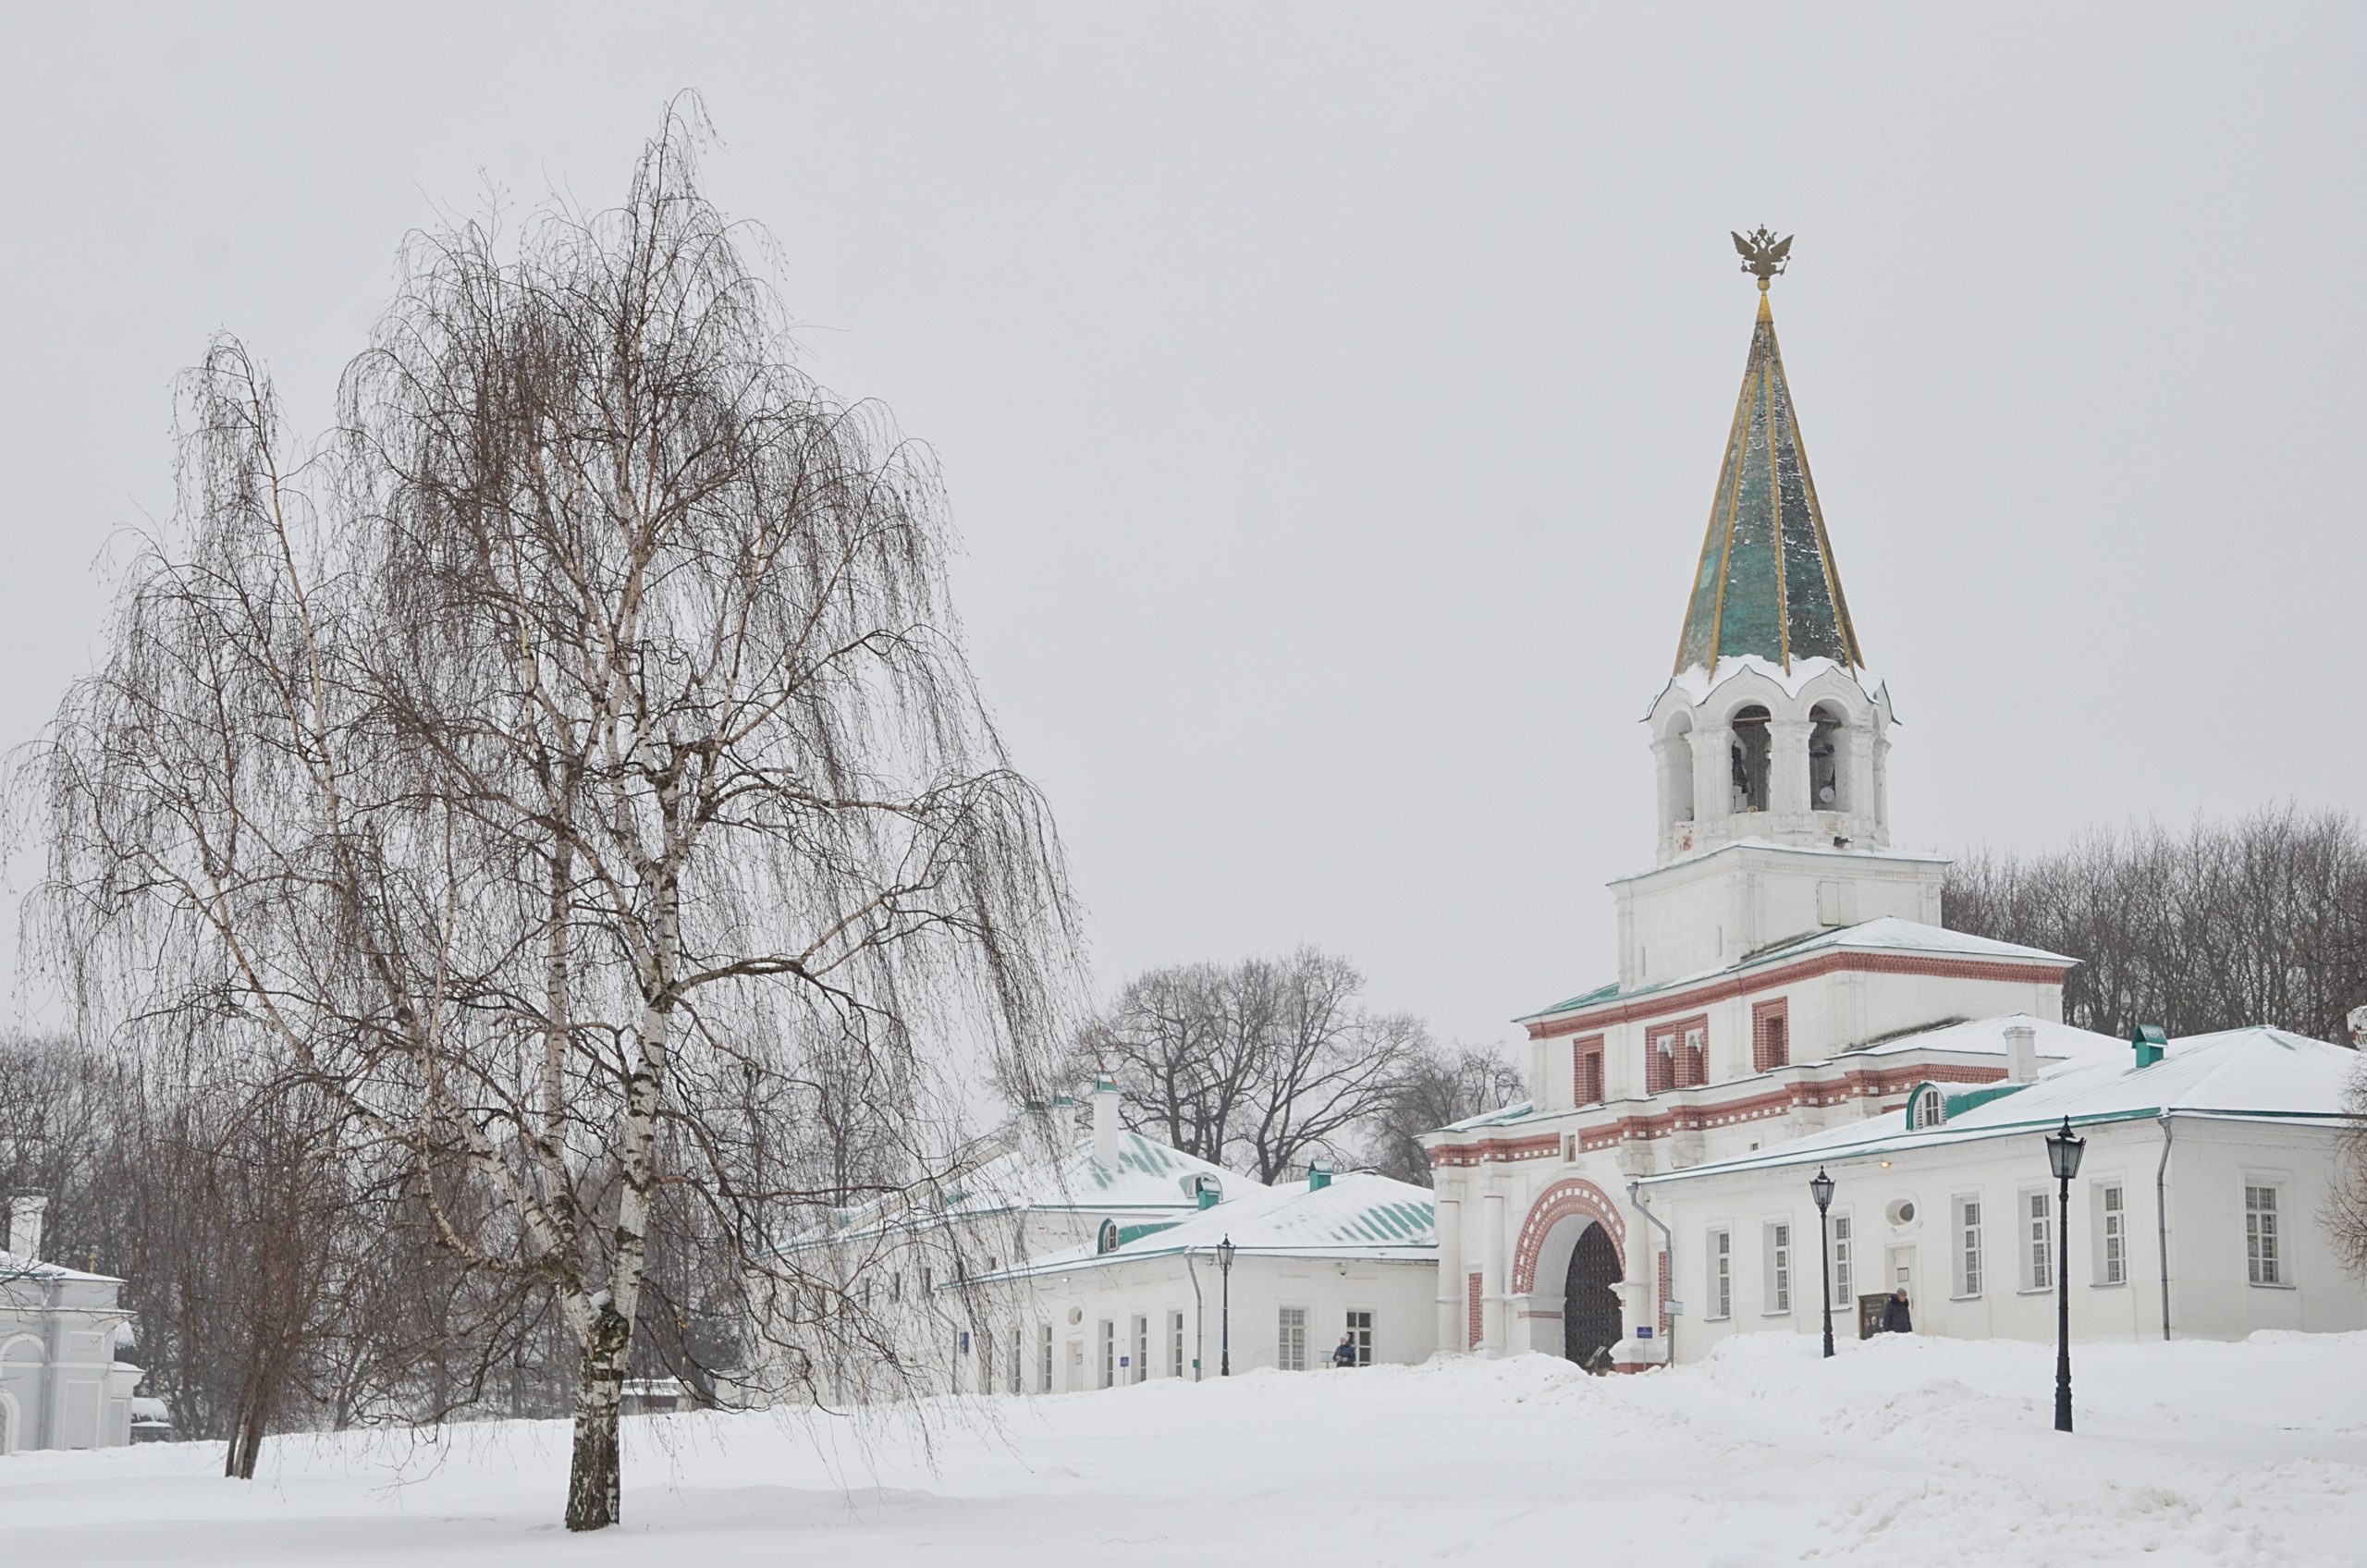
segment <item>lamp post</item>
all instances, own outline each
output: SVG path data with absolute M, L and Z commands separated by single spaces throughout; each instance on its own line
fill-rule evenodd
M 1230 1376 L 1229 1327 L 1229 1279 L 1236 1250 L 1227 1232 L 1216 1249 L 1221 1279 L 1220 1305 L 1220 1376 Z
M 2075 1135 L 2067 1114 L 2058 1132 L 2048 1134 L 2045 1140 L 2051 1170 L 2059 1182 L 2056 1219 L 2058 1229 L 2058 1256 L 2055 1282 L 2058 1304 L 2058 1339 L 2054 1424 L 2056 1431 L 2073 1432 L 2070 1362 L 2068 1344 L 2068 1194 L 2070 1180 L 2077 1174 L 2084 1149 L 2084 1140 Z
M 1809 1185 L 1820 1217 L 1820 1243 L 1823 1302 L 1822 1323 L 1822 1354 L 1826 1359 L 1834 1355 L 1832 1309 L 1828 1211 L 1836 1184 L 1822 1167 Z

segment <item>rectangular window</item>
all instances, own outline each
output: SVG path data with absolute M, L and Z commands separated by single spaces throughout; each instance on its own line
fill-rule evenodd
M 1099 1347 L 1099 1388 L 1106 1389 L 1112 1387 L 1116 1377 L 1116 1327 L 1113 1320 L 1100 1320 L 1098 1325 Z
M 1708 1235 L 1709 1278 L 1707 1282 L 1710 1309 L 1708 1316 L 1715 1320 L 1730 1317 L 1732 1309 L 1732 1239 L 1730 1231 L 1717 1230 Z
M 1345 1333 L 1355 1353 L 1355 1366 L 1364 1367 L 1372 1364 L 1374 1314 L 1370 1310 L 1351 1310 L 1345 1314 Z
M 1645 1092 L 1658 1094 L 1673 1087 L 1692 1086 L 1706 1084 L 1706 1015 L 1671 1022 L 1646 1031 Z
M 1009 1353 L 1007 1375 L 1009 1394 L 1020 1395 L 1024 1389 L 1023 1331 L 1016 1327 L 1010 1330 L 1008 1344 Z
M 2023 1289 L 2035 1292 L 2054 1289 L 2053 1197 L 2043 1191 L 2032 1191 L 2022 1194 L 2024 1221 L 2022 1277 Z
M 1779 998 L 1753 1005 L 1753 1065 L 1755 1071 L 1765 1072 L 1786 1066 L 1789 1062 L 1788 1017 L 1788 998 Z
M 2115 1287 L 2127 1282 L 2125 1190 L 2118 1182 L 2100 1184 L 2096 1189 L 2097 1214 L 2095 1230 L 2097 1251 L 2096 1284 Z
M 1170 1376 L 1181 1378 L 1187 1374 L 1184 1330 L 1185 1317 L 1182 1311 L 1171 1311 L 1168 1317 L 1170 1345 Z
M 1767 1269 L 1766 1291 L 1767 1311 L 1772 1314 L 1788 1312 L 1791 1308 L 1791 1226 L 1786 1222 L 1773 1222 L 1766 1227 L 1766 1260 Z
M 977 1386 L 980 1392 L 989 1394 L 995 1391 L 994 1337 L 990 1331 L 981 1330 L 976 1335 L 978 1361 Z
M 1138 1383 L 1147 1378 L 1148 1373 L 1150 1341 L 1147 1316 L 1137 1316 L 1133 1318 L 1132 1380 Z
M 1286 1307 L 1279 1309 L 1278 1366 L 1283 1371 L 1304 1371 L 1307 1369 L 1307 1315 L 1306 1307 Z
M 2245 1185 L 2245 1219 L 2249 1280 L 2252 1285 L 2274 1286 L 2283 1284 L 2278 1224 L 2278 1190 L 2275 1185 L 2249 1183 Z
M 1835 1214 L 1832 1219 L 1834 1305 L 1846 1307 L 1854 1301 L 1853 1230 L 1851 1217 L 1846 1214 Z
M 1039 1326 L 1038 1367 L 1037 1386 L 1040 1392 L 1048 1394 L 1053 1392 L 1055 1371 L 1054 1351 L 1055 1347 L 1053 1327 L 1048 1323 Z
M 1960 1196 L 1955 1200 L 1954 1231 L 1954 1293 L 1960 1297 L 1977 1297 L 1982 1294 L 1982 1248 L 1981 1244 L 1982 1206 L 1979 1196 Z
M 1574 1044 L 1574 1104 L 1579 1106 L 1601 1103 L 1605 1097 L 1603 1038 L 1596 1035 Z

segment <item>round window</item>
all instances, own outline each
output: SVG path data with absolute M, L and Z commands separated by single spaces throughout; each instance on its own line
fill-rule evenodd
M 1081 1306 L 1073 1305 L 1069 1310 L 1067 1317 L 1068 1322 L 1073 1326 L 1081 1324 L 1083 1314 Z
M 1895 1200 L 1889 1205 L 1886 1211 L 1888 1219 L 1893 1225 L 1904 1226 L 1912 1222 L 1916 1216 L 1916 1206 L 1912 1199 L 1902 1198 Z

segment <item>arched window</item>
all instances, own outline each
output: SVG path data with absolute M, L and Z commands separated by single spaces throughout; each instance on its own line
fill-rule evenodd
M 1847 810 L 1846 752 L 1847 732 L 1846 719 L 1831 705 L 1820 704 L 1812 710 L 1809 751 L 1809 798 L 1811 810 L 1835 812 Z
M 1100 1227 L 1097 1241 L 1097 1254 L 1107 1254 L 1117 1249 L 1120 1243 L 1119 1229 L 1113 1220 L 1105 1219 Z
M 1910 1096 L 1907 1122 L 1909 1130 L 1922 1130 L 1940 1126 L 1944 1122 L 1946 1108 L 1944 1091 L 1937 1085 L 1927 1083 L 1918 1086 Z
M 1730 746 L 1734 810 L 1738 813 L 1765 812 L 1769 807 L 1770 754 L 1770 715 L 1765 707 L 1755 704 L 1739 709 L 1732 720 L 1733 739 Z

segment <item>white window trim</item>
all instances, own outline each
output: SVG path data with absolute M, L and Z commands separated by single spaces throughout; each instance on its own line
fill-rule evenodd
M 2016 1201 L 2015 1233 L 2017 1255 L 2017 1294 L 2029 1296 L 2052 1296 L 2054 1292 L 2056 1273 L 2061 1263 L 2058 1227 L 2061 1222 L 2055 1190 L 2043 1187 L 2027 1187 L 2018 1189 Z M 2042 1197 L 2047 1207 L 2047 1231 L 2044 1243 L 2048 1281 L 2043 1285 L 2032 1282 L 2035 1275 L 2031 1247 L 2030 1198 Z
M 2288 1223 L 2292 1212 L 2285 1200 L 2291 1184 L 2288 1172 L 2245 1170 L 2239 1177 L 2241 1188 L 2265 1188 L 2276 1194 L 2274 1213 L 2277 1222 L 2275 1231 L 2277 1280 L 2252 1280 L 2250 1256 L 2250 1208 L 2249 1192 L 2239 1193 L 2243 1219 L 2242 1244 L 2245 1258 L 2247 1288 L 2254 1290 L 2274 1291 L 2297 1291 L 2290 1243 L 2292 1231 Z
M 1950 1296 L 1951 1301 L 1977 1301 L 1983 1298 L 1990 1274 L 1989 1232 L 1990 1207 L 1982 1192 L 1976 1190 L 1952 1194 L 1949 1200 Z M 1978 1277 L 1968 1277 L 1965 1266 L 1967 1249 L 1965 1243 L 1968 1228 L 1978 1233 L 1973 1250 L 1978 1258 Z M 1979 1218 L 1968 1228 L 1964 1219 L 1964 1206 L 1968 1203 L 1976 1205 Z
M 1826 1218 L 1837 1228 L 1821 1228 L 1821 1243 L 1831 1248 L 1831 1287 L 1835 1292 L 1831 1304 L 1836 1308 L 1855 1307 L 1856 1264 L 1858 1237 L 1854 1226 L 1854 1211 L 1846 1207 L 1832 1209 Z M 1847 1227 L 1846 1238 L 1837 1227 Z
M 1762 1221 L 1762 1317 L 1789 1317 L 1795 1316 L 1797 1297 L 1798 1238 L 1797 1227 L 1788 1217 Z M 1776 1256 L 1778 1249 L 1774 1232 L 1779 1226 L 1784 1228 L 1783 1279 L 1778 1281 Z
M 1705 1228 L 1705 1257 L 1710 1268 L 1704 1283 L 1708 1297 L 1704 1321 L 1730 1321 L 1733 1316 L 1734 1266 L 1733 1227 L 1728 1221 Z M 1721 1236 L 1726 1241 L 1723 1279 L 1724 1296 L 1723 1310 L 1720 1310 L 1719 1291 L 1722 1277 L 1717 1267 L 1720 1257 L 1716 1243 Z
M 2091 1251 L 2092 1260 L 2091 1288 L 2107 1290 L 2128 1288 L 2134 1274 L 2131 1268 L 2129 1186 L 2123 1177 L 2116 1174 L 2099 1180 L 2093 1186 L 2091 1201 Z M 2121 1278 L 2117 1280 L 2107 1279 L 2108 1257 L 2104 1194 L 2108 1189 L 2118 1189 L 2121 1203 L 2118 1209 Z

